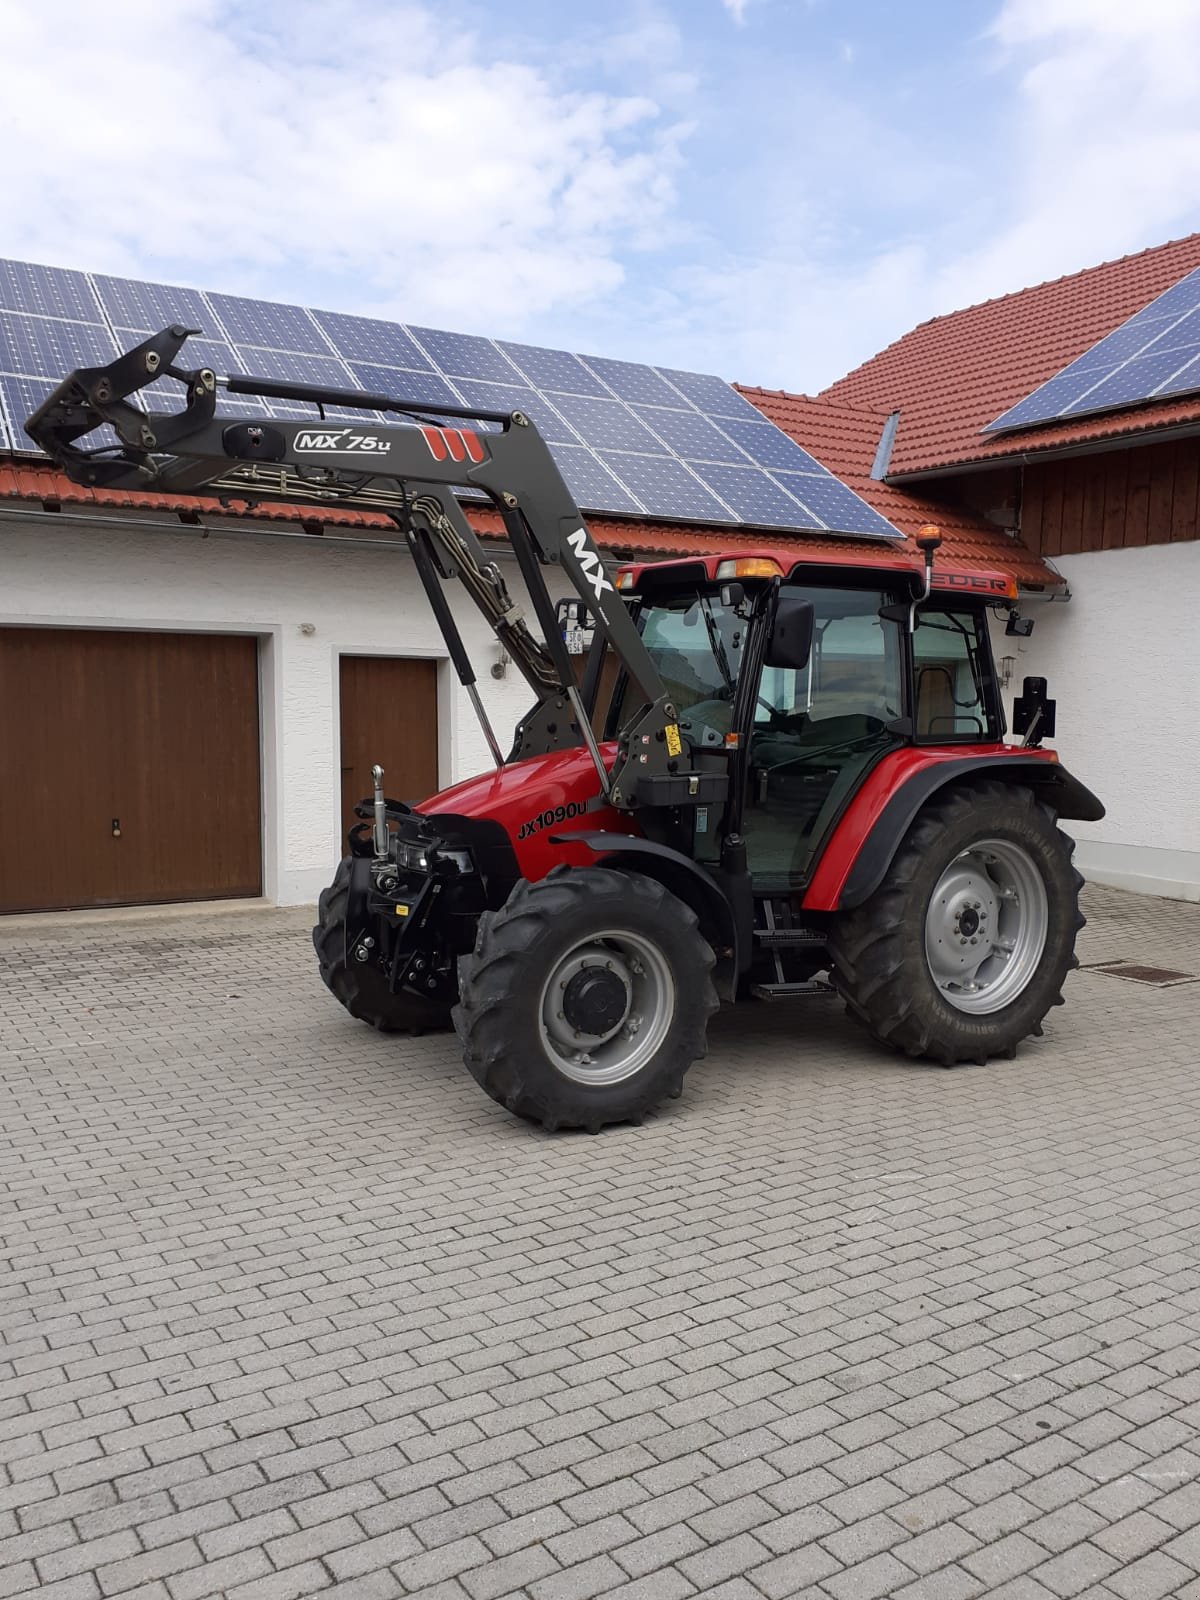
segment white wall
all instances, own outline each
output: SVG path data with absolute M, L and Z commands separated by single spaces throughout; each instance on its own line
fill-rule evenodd
M 222 531 L 203 538 L 201 530 L 139 528 L 133 519 L 118 526 L 86 526 L 46 515 L 0 522 L 0 623 L 243 632 L 262 637 L 264 894 L 281 904 L 310 903 L 328 881 L 341 851 L 338 698 L 339 653 L 428 656 L 439 660 L 440 786 L 489 768 L 492 761 L 467 699 L 450 669 L 442 641 L 406 551 L 348 547 L 318 536 L 280 539 Z M 453 605 L 479 678 L 479 688 L 505 750 L 516 722 L 533 698 L 514 666 L 497 682 L 488 670 L 497 657 L 496 641 L 475 609 L 451 587 Z M 525 595 L 512 560 L 500 560 L 514 596 Z M 567 592 L 551 572 L 552 592 Z
M 1057 705 L 1057 748 L 1065 765 L 1100 796 L 1108 811 L 1102 822 L 1067 824 L 1077 840 L 1079 869 L 1096 881 L 1172 898 L 1200 899 L 1200 543 L 1182 543 L 1054 558 L 1070 585 L 1072 599 L 1066 604 L 1031 604 L 1026 611 L 1037 620 L 1030 639 L 995 638 L 997 655 L 1015 655 L 1014 691 L 1025 674 L 1045 676 Z

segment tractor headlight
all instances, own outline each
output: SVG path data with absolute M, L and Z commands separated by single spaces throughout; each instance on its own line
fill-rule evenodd
M 398 864 L 404 870 L 427 873 L 439 862 L 452 862 L 460 875 L 473 872 L 473 862 L 469 851 L 461 850 L 446 850 L 440 848 L 434 843 L 400 841 L 397 852 Z

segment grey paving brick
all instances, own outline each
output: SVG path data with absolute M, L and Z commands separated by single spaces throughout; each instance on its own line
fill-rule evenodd
M 962 1559 L 961 1566 L 993 1588 L 1037 1566 L 1045 1560 L 1045 1548 L 1022 1532 L 1013 1532 Z
M 927 1574 L 949 1565 L 980 1548 L 980 1540 L 956 1523 L 945 1522 L 895 1548 L 896 1557 L 916 1573 Z
M 547 1549 L 539 1546 L 530 1546 L 484 1564 L 462 1572 L 459 1580 L 474 1600 L 493 1600 L 511 1593 L 526 1593 L 535 1581 L 559 1570 L 558 1565 Z
M 167 1588 L 172 1600 L 203 1600 L 203 1597 L 224 1595 L 231 1589 L 272 1573 L 273 1569 L 270 1561 L 261 1548 L 251 1547 L 172 1576 L 167 1581 Z
M 319 1591 L 356 1600 L 552 1600 L 591 1595 L 666 1600 L 702 1591 L 723 1600 L 836 1600 L 881 1583 L 903 1600 L 974 1600 L 1024 1600 L 1200 1600 L 1200 1287 L 1195 1264 L 1194 992 L 1122 993 L 1082 970 L 1036 1048 L 969 1079 L 893 1072 L 832 1010 L 804 1019 L 804 1086 L 821 1118 L 796 1116 L 796 1020 L 763 1009 L 721 1013 L 681 1110 L 594 1142 L 537 1138 L 479 1098 L 447 1038 L 397 1041 L 350 1029 L 312 977 L 304 911 L 259 911 L 106 923 L 104 939 L 66 919 L 50 930 L 0 925 L 0 963 L 21 972 L 0 997 L 0 1083 L 16 1167 L 0 1152 L 0 1196 L 21 1324 L 0 1348 L 0 1430 L 14 1482 L 0 1472 L 0 1596 L 44 1579 L 38 1600 L 279 1600 Z M 1084 949 L 1200 966 L 1200 909 L 1089 888 Z M 32 1163 L 63 1178 L 64 1201 L 28 1203 Z M 54 985 L 30 982 L 53 949 Z
M 1126 1600 L 1161 1600 L 1184 1593 L 1188 1580 L 1194 1576 L 1194 1568 L 1185 1566 L 1160 1550 L 1145 1555 L 1109 1575 L 1105 1581 L 1108 1589 Z
M 894 1591 L 893 1600 L 974 1600 L 986 1592 L 982 1583 L 958 1565 L 951 1565 L 917 1579 Z M 1034 1600 L 1034 1596 L 1030 1594 L 1025 1600 Z M 1018 1600 L 1015 1596 L 1009 1600 Z M 996 1591 L 997 1596 L 1002 1592 Z
M 98 1569 L 97 1576 L 100 1587 L 105 1595 L 116 1594 L 155 1579 L 164 1579 L 202 1563 L 203 1558 L 200 1548 L 194 1540 L 188 1539 L 164 1546 L 143 1554 L 129 1556 Z
M 741 1534 L 736 1537 L 709 1544 L 694 1554 L 681 1558 L 677 1564 L 679 1571 L 701 1591 L 734 1576 L 741 1575 L 759 1566 L 769 1554 L 767 1548 L 750 1534 Z
M 526 1591 L 536 1600 L 587 1600 L 618 1587 L 626 1581 L 626 1575 L 610 1556 L 599 1555 L 588 1561 L 530 1583 Z
M 1062 1597 L 1075 1596 L 1104 1580 L 1120 1566 L 1119 1561 L 1091 1543 L 1085 1542 L 1053 1558 L 1048 1562 L 1033 1569 L 1032 1576 L 1054 1594 Z
M 908 1582 L 911 1572 L 892 1555 L 885 1553 L 873 1557 L 826 1579 L 823 1585 L 836 1600 L 877 1600 L 881 1597 L 895 1594 L 899 1586 Z
M 749 1580 L 770 1600 L 782 1600 L 811 1588 L 843 1570 L 841 1564 L 818 1543 L 814 1542 L 775 1558 L 748 1572 Z

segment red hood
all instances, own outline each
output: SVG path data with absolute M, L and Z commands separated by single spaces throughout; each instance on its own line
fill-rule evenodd
M 602 831 L 637 835 L 640 831 L 630 814 L 616 811 L 602 799 L 595 769 L 586 749 L 581 747 L 528 758 L 468 779 L 421 802 L 415 810 L 431 817 L 444 814 L 490 819 L 500 824 L 512 842 L 522 875 L 533 882 L 562 861 L 581 866 L 594 858 L 580 845 L 554 845 L 551 838 L 579 831 Z M 610 770 L 617 754 L 616 742 L 601 745 L 602 756 Z
M 549 806 L 587 800 L 600 793 L 593 763 L 584 747 L 529 758 L 471 777 L 422 801 L 413 809 L 427 815 L 446 813 L 476 817 L 490 816 L 499 820 L 513 807 L 539 811 Z M 600 746 L 607 767 L 612 767 L 617 747 L 614 741 Z

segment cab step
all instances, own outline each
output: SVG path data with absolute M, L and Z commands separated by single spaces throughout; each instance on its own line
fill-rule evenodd
M 798 998 L 836 996 L 836 991 L 831 983 L 818 979 L 811 979 L 802 981 L 752 985 L 750 991 L 755 998 L 770 1002 Z

